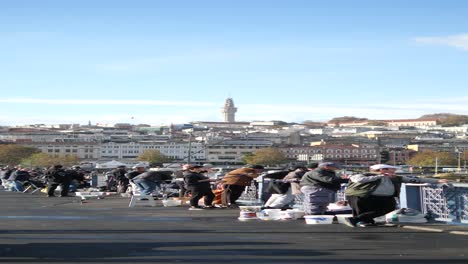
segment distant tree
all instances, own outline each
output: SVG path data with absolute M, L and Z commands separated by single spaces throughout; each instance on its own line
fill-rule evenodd
M 423 151 L 417 153 L 411 158 L 407 161 L 407 164 L 415 166 L 435 166 L 436 164 L 436 159 L 439 166 L 452 166 L 457 164 L 457 160 L 452 153 L 444 152 L 427 151 Z
M 253 161 L 255 155 L 251 152 L 248 153 L 244 153 L 244 154 L 242 158 L 242 162 L 246 164 L 256 164 L 250 161 Z
M 155 166 L 159 165 L 163 163 L 170 162 L 172 159 L 160 153 L 160 151 L 156 150 L 146 150 L 140 155 L 139 155 L 137 159 L 140 161 L 145 161 L 149 162 L 150 166 Z
M 321 127 L 325 125 L 323 122 L 319 122 L 308 120 L 302 122 L 302 125 L 309 127 Z
M 369 120 L 366 118 L 361 118 L 350 116 L 345 116 L 343 117 L 337 117 L 330 120 L 329 123 L 334 123 L 332 124 L 339 125 L 341 123 L 356 122 L 360 122 Z
M 275 148 L 265 148 L 256 151 L 252 154 L 244 156 L 244 160 L 249 164 L 259 164 L 271 166 L 283 164 L 287 162 L 288 162 L 288 160 L 282 152 Z
M 422 119 L 438 119 L 440 125 L 445 127 L 452 126 L 458 126 L 466 124 L 468 124 L 468 115 L 460 115 L 448 113 L 436 113 L 438 114 L 434 114 L 424 115 L 419 118 Z
M 21 160 L 30 157 L 32 154 L 40 152 L 38 149 L 32 147 L 28 147 L 15 144 L 8 144 L 4 145 L 0 145 L 0 164 L 10 165 L 14 166 L 20 164 Z
M 457 115 L 459 116 L 451 116 L 441 121 L 441 125 L 445 127 L 454 126 L 460 126 L 468 123 L 468 116 L 463 116 Z
M 48 167 L 59 164 L 64 166 L 65 167 L 70 167 L 70 166 L 79 164 L 80 160 L 77 156 L 59 156 L 51 155 L 44 153 L 35 153 L 28 158 L 21 160 L 21 164 L 26 167 Z

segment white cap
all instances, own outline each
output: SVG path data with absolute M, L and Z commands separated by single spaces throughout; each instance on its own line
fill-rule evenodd
M 142 163 L 140 163 L 135 165 L 134 164 L 133 169 L 140 168 L 145 168 L 148 166 Z
M 398 169 L 399 167 L 389 165 L 385 164 L 376 164 L 369 167 L 371 168 L 369 169 L 374 170 L 378 170 L 387 168 L 388 169 Z

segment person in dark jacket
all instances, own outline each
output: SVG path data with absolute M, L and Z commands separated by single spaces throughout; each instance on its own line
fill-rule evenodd
M 353 213 L 353 217 L 344 219 L 344 224 L 353 227 L 366 227 L 376 225 L 374 218 L 384 215 L 396 209 L 396 202 L 395 198 L 399 196 L 402 183 L 446 183 L 446 180 L 430 179 L 425 179 L 413 177 L 396 176 L 397 167 L 385 164 L 377 164 L 370 167 L 370 173 L 352 175 L 349 179 L 350 183 L 345 192 L 348 201 Z
M 127 172 L 127 169 L 125 165 L 120 165 L 122 166 L 119 166 L 111 172 L 117 182 L 117 193 L 124 193 L 127 191 L 129 183 L 129 179 L 125 176 Z
M 307 215 L 321 215 L 325 213 L 329 204 L 334 202 L 336 193 L 340 188 L 342 183 L 348 182 L 349 180 L 338 177 L 335 172 L 340 167 L 338 164 L 331 162 L 323 162 L 319 164 L 317 169 L 308 172 L 304 174 L 300 182 L 301 187 L 301 191 L 304 195 L 304 210 Z
M 72 166 L 71 169 L 67 170 L 66 171 L 67 176 L 70 181 L 70 184 L 69 191 L 74 192 L 79 188 L 83 188 L 86 184 L 85 176 L 84 172 L 81 168 L 80 166 Z
M 49 197 L 55 197 L 54 193 L 56 188 L 60 185 L 61 189 L 61 192 L 60 197 L 64 197 L 68 196 L 69 187 L 71 180 L 63 167 L 64 166 L 57 164 L 59 165 L 55 165 L 46 172 L 47 182 L 48 180 L 47 195 Z
M 204 197 L 205 208 L 213 208 L 212 203 L 215 197 L 214 193 L 212 191 L 210 181 L 216 181 L 213 179 L 211 179 L 201 173 L 204 169 L 204 166 L 194 165 L 190 165 L 184 173 L 184 180 L 185 184 L 190 191 L 192 195 L 190 201 L 191 206 L 188 210 L 202 210 L 203 208 L 198 205 L 199 200 Z

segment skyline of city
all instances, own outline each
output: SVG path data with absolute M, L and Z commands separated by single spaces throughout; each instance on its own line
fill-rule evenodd
M 468 74 L 468 21 L 466 17 L 468 4 L 453 0 L 443 1 L 347 1 L 338 0 L 330 2 L 297 0 L 285 1 L 217 1 L 209 0 L 154 1 L 142 0 L 134 2 L 112 0 L 71 2 L 55 0 L 35 1 L 1 1 L 0 9 L 0 125 L 78 123 L 123 123 L 156 125 L 197 121 L 224 121 L 220 110 L 226 98 L 232 97 L 237 108 L 236 121 L 264 121 L 277 120 L 300 123 L 307 120 L 326 121 L 335 117 L 352 116 L 373 119 L 414 119 L 426 114 L 445 113 L 468 115 Z

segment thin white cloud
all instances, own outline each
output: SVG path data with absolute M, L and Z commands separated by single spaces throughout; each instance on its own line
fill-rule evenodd
M 200 107 L 215 106 L 215 104 L 207 102 L 183 101 L 169 101 L 147 100 L 111 100 L 107 99 L 103 100 L 95 99 L 97 100 L 93 100 L 85 99 L 87 100 L 77 99 L 46 99 L 24 98 L 0 98 L 0 103 L 28 104 L 34 104 L 57 105 L 142 105 L 165 106 L 185 106 Z
M 437 37 L 419 37 L 415 38 L 415 41 L 419 43 L 429 44 L 440 45 L 444 45 L 457 48 L 468 51 L 468 34 L 458 34 L 460 35 L 456 35 Z
M 60 107 L 61 111 L 53 114 L 41 114 L 40 109 L 47 107 L 36 107 L 40 110 L 27 115 L 8 111 L 9 107 L 4 107 L 0 113 L 0 125 L 33 124 L 43 123 L 47 124 L 70 123 L 87 124 L 90 119 L 92 123 L 110 124 L 121 123 L 144 124 L 156 125 L 176 123 L 187 123 L 193 121 L 223 121 L 220 113 L 218 104 L 202 102 L 155 101 L 149 100 L 64 100 L 42 99 L 0 99 L 0 102 L 13 104 L 17 103 L 22 104 L 34 103 Z M 373 102 L 369 104 L 319 104 L 315 103 L 311 105 L 285 104 L 237 104 L 238 110 L 236 117 L 236 121 L 273 120 L 280 120 L 288 122 L 301 122 L 305 120 L 326 121 L 338 116 L 350 116 L 363 117 L 371 119 L 396 119 L 417 118 L 425 114 L 448 113 L 468 115 L 466 104 L 468 100 L 467 96 L 457 98 L 421 99 L 420 101 L 410 102 L 392 102 L 388 104 L 377 104 Z M 97 105 L 101 104 L 114 105 L 129 105 L 176 106 L 172 109 L 152 109 L 149 113 L 146 108 L 142 109 L 134 109 L 129 113 L 115 112 L 111 106 L 88 114 L 83 111 L 78 111 L 61 106 L 65 104 L 86 105 Z
M 306 120 L 328 120 L 335 117 L 344 116 L 353 116 L 374 119 L 397 119 L 418 118 L 423 115 L 438 113 L 448 113 L 468 115 L 468 108 L 466 107 L 467 99 L 460 98 L 441 98 L 438 100 L 433 99 L 429 101 L 409 102 L 394 102 L 385 105 L 372 103 L 368 104 L 332 104 L 294 105 L 238 105 L 239 110 L 236 119 L 261 120 L 278 120 L 300 122 Z

